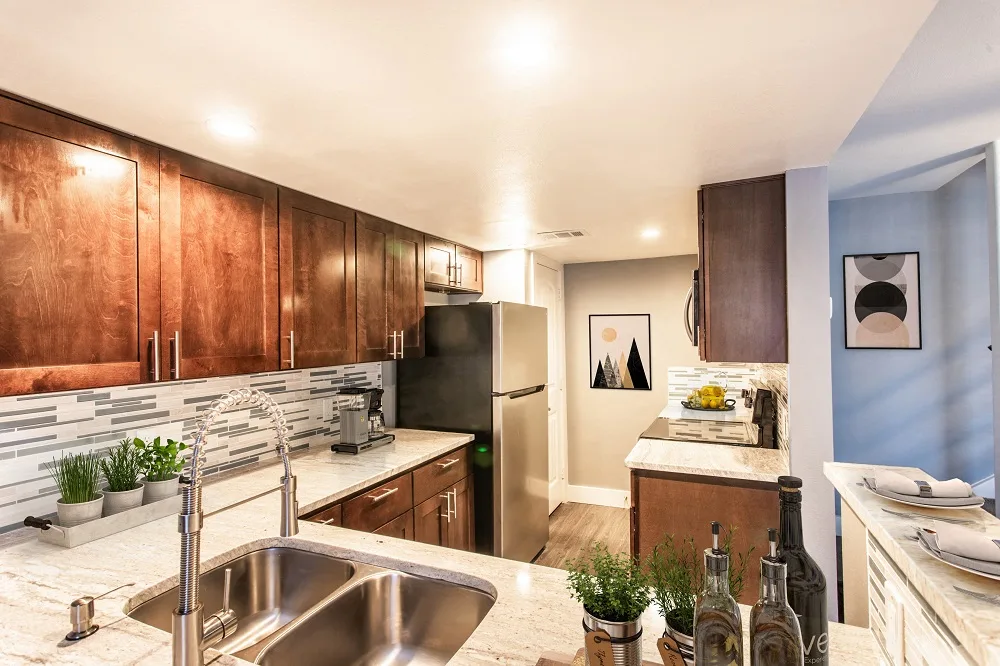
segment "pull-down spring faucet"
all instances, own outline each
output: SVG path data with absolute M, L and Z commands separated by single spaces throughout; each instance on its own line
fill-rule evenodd
M 267 492 L 280 490 L 282 494 L 280 528 L 280 535 L 286 537 L 298 534 L 296 491 L 296 480 L 292 474 L 288 454 L 287 430 L 283 413 L 270 396 L 256 389 L 244 388 L 230 391 L 214 401 L 201 419 L 192 449 L 189 481 L 182 494 L 182 505 L 178 520 L 178 529 L 181 535 L 179 602 L 172 618 L 173 666 L 204 666 L 203 651 L 237 631 L 238 617 L 228 606 L 228 588 L 224 609 L 204 620 L 204 610 L 199 598 L 200 556 L 200 532 L 203 520 L 201 475 L 205 460 L 205 435 L 215 420 L 226 410 L 245 403 L 262 410 L 269 419 L 277 434 L 278 442 L 275 448 L 283 460 L 284 472 L 280 486 Z

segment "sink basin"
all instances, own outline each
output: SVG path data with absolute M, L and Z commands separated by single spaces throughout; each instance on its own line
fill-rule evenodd
M 249 553 L 202 574 L 200 585 L 201 600 L 207 616 L 222 608 L 224 569 L 232 568 L 231 606 L 238 616 L 238 631 L 215 646 L 217 650 L 251 660 L 260 649 L 254 649 L 265 639 L 314 606 L 349 581 L 356 571 L 356 566 L 351 562 L 316 553 L 289 548 L 270 548 Z M 128 616 L 170 633 L 172 612 L 178 605 L 178 588 L 174 587 L 133 609 Z
M 291 625 L 261 651 L 256 661 L 263 666 L 294 665 L 301 666 L 359 666 L 365 664 L 444 664 L 453 656 L 482 621 L 495 602 L 493 597 L 481 591 L 454 584 L 392 571 L 383 571 L 358 579 L 312 613 Z

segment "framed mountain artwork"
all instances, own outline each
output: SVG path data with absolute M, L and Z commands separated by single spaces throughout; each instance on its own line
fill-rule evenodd
M 590 336 L 590 377 L 591 389 L 651 390 L 650 323 L 650 314 L 600 314 L 589 316 Z
M 845 320 L 845 343 L 847 349 L 922 349 L 921 331 L 919 253 L 853 255 L 844 256 Z

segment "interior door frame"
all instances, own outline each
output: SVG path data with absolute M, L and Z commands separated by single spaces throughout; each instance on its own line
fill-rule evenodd
M 566 387 L 566 336 L 564 286 L 564 269 L 562 264 L 536 252 L 532 252 L 529 275 L 530 283 L 528 292 L 533 305 L 538 305 L 535 290 L 535 275 L 536 265 L 555 271 L 558 276 L 558 283 L 556 320 L 559 330 L 555 338 L 559 347 L 558 360 L 558 369 L 560 384 L 560 395 L 558 399 L 560 414 L 558 427 L 559 435 L 557 458 L 559 467 L 556 487 L 550 486 L 549 509 L 550 514 L 562 503 L 567 501 L 568 475 L 568 439 Z

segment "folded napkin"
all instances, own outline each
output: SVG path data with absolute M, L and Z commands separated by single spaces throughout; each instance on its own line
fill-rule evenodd
M 876 489 L 892 492 L 897 494 L 917 497 L 946 498 L 964 498 L 973 496 L 973 491 L 971 485 L 957 478 L 945 481 L 914 481 L 896 472 L 883 469 L 876 469 L 875 473 Z
M 935 530 L 917 529 L 918 539 L 932 552 L 941 559 L 952 564 L 989 576 L 1000 578 L 1000 563 L 994 559 L 988 560 L 968 557 L 951 552 L 942 548 L 940 544 L 940 535 L 936 530 L 943 527 L 947 530 L 957 529 L 971 532 L 973 538 L 961 539 L 963 545 L 950 544 L 950 547 L 957 547 L 962 548 L 976 540 L 986 540 L 987 547 L 991 541 L 986 535 L 955 526 L 936 523 Z M 983 554 L 987 554 L 992 558 L 996 558 L 995 554 L 989 552 L 988 547 Z M 1000 546 L 993 545 L 995 550 L 1000 551 Z M 976 553 L 980 546 L 976 546 Z
M 937 533 L 937 545 L 940 550 L 967 558 L 990 562 L 1000 563 L 1000 540 L 959 525 L 935 522 L 933 530 Z

